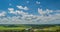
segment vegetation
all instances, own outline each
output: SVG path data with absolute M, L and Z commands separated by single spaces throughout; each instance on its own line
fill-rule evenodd
M 0 28 L 0 32 L 60 32 L 60 24 L 56 25 L 57 24 L 53 25 L 46 25 L 48 24 L 44 25 L 38 25 L 26 24 L 22 24 L 10 25 L 5 24 L 7 25 L 2 25 L 1 23 Z

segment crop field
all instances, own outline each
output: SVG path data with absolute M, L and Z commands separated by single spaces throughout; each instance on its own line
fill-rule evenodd
M 58 25 L 49 25 L 44 27 L 44 25 L 33 25 L 35 26 L 31 25 L 11 25 L 3 26 L 5 25 L 0 25 L 0 32 L 60 32 L 60 26 Z

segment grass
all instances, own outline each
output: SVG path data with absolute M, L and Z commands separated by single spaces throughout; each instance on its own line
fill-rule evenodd
M 46 27 L 41 29 L 39 28 L 40 29 L 36 28 L 33 27 L 32 29 L 31 26 L 29 27 L 30 26 L 24 27 L 25 26 L 17 27 L 8 27 L 0 26 L 0 32 L 2 29 L 2 31 L 6 30 L 7 31 L 11 30 L 14 31 L 24 31 L 25 32 L 27 30 L 25 29 L 31 28 L 31 29 L 30 31 L 33 29 L 33 31 L 38 32 L 42 32 L 40 31 L 44 32 L 45 30 L 45 32 L 50 31 L 54 31 L 54 32 L 58 30 L 59 30 L 59 32 L 60 32 L 60 27 L 60 26 L 48 27 Z
M 26 27 L 0 27 L 0 30 L 21 30 L 26 29 Z

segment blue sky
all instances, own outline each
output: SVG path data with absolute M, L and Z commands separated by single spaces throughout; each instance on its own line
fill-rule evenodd
M 60 22 L 60 16 L 59 18 L 60 14 L 60 0 L 0 0 L 0 21 L 1 19 L 0 24 L 59 24 Z

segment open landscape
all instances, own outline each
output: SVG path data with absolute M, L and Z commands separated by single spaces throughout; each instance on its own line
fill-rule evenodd
M 22 24 L 10 25 L 6 25 L 8 24 L 2 25 L 1 23 L 0 28 L 0 32 L 60 32 L 60 24 L 56 25 L 58 24 L 54 25 L 56 24 L 52 25 L 46 25 L 48 24 L 44 25 L 40 25 L 28 24 Z
M 0 32 L 60 32 L 60 0 L 0 0 Z

